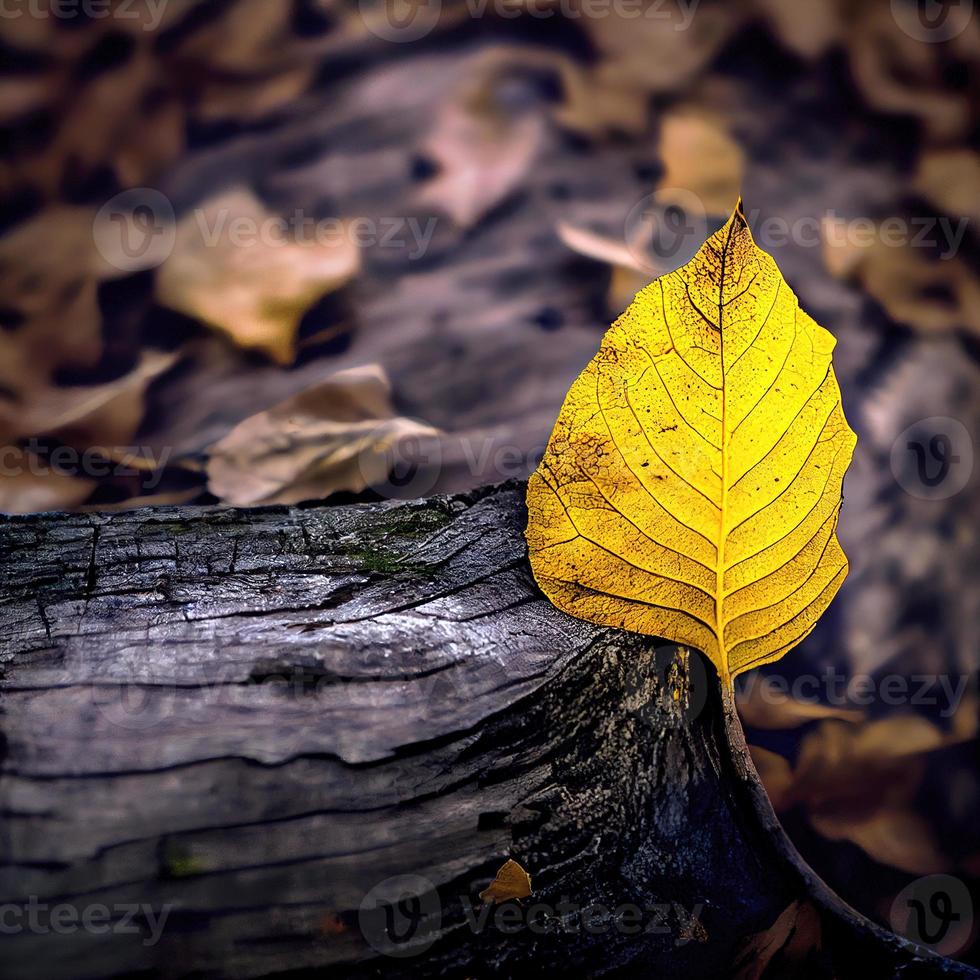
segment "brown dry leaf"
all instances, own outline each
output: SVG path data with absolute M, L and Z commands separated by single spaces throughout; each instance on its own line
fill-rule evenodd
M 120 184 L 124 187 L 137 187 L 145 184 L 163 171 L 166 166 L 179 158 L 184 149 L 186 122 L 184 109 L 177 100 L 165 100 L 151 109 L 145 109 L 129 122 L 125 139 L 113 150 L 113 165 Z
M 874 859 L 917 875 L 949 870 L 950 863 L 934 839 L 931 828 L 913 809 L 914 799 L 932 752 L 974 738 L 974 726 L 966 723 L 946 734 L 920 715 L 897 715 L 861 726 L 836 720 L 827 720 L 804 737 L 790 784 L 786 783 L 786 769 L 761 755 L 760 775 L 777 811 L 801 804 L 815 830 L 832 840 L 846 839 L 860 846 Z
M 719 116 L 699 107 L 684 106 L 671 110 L 662 121 L 659 151 L 666 170 L 652 197 L 661 208 L 677 206 L 687 211 L 695 207 L 694 219 L 702 219 L 709 214 L 729 213 L 733 201 L 738 199 L 744 168 L 744 153 L 727 133 Z M 611 275 L 607 301 L 610 312 L 619 315 L 651 280 L 674 269 L 678 262 L 670 263 L 655 255 L 649 246 L 656 227 L 656 208 L 651 207 L 648 214 L 628 227 L 629 240 L 611 238 L 566 222 L 561 222 L 555 227 L 561 240 L 576 253 L 610 265 Z
M 930 260 L 927 250 L 907 244 L 888 244 L 884 223 L 874 231 L 872 241 L 857 243 L 847 232 L 847 222 L 840 218 L 825 218 L 823 224 L 823 254 L 826 267 L 837 278 L 854 281 L 883 307 L 893 320 L 923 331 L 940 331 L 966 328 L 980 333 L 980 286 L 959 257 Z
M 967 217 L 975 228 L 980 222 L 980 154 L 967 148 L 930 151 L 921 158 L 914 184 L 915 190 L 940 208 L 947 215 Z
M 292 503 L 325 497 L 342 490 L 358 492 L 387 476 L 392 446 L 405 439 L 437 437 L 437 430 L 413 420 L 395 416 L 390 399 L 390 383 L 378 364 L 342 371 L 271 408 L 243 421 L 211 448 L 207 468 L 210 491 L 227 503 L 243 507 L 263 503 Z
M 260 117 L 292 103 L 308 89 L 317 72 L 317 64 L 306 64 L 270 76 L 231 82 L 220 79 L 206 85 L 199 94 L 194 114 L 197 119 L 210 122 L 228 118 L 251 120 Z
M 0 471 L 0 513 L 18 515 L 75 509 L 89 497 L 95 486 L 95 481 L 88 479 L 79 479 L 54 470 L 18 447 L 4 446 L 0 451 L 3 455 Z
M 291 29 L 292 11 L 289 4 L 271 3 L 266 0 L 239 0 L 226 8 L 225 12 L 205 27 L 194 32 L 180 48 L 176 55 L 177 62 L 206 66 L 215 74 L 251 76 L 282 66 L 287 55 L 286 48 L 295 35 Z
M 302 241 L 287 237 L 281 219 L 267 211 L 249 190 L 241 188 L 230 191 L 195 209 L 178 223 L 175 249 L 157 273 L 157 297 L 162 304 L 201 321 L 229 336 L 240 347 L 262 351 L 281 365 L 291 363 L 295 355 L 296 336 L 302 317 L 318 299 L 348 282 L 360 268 L 359 251 L 345 224 L 324 234 L 306 234 Z
M 805 961 L 811 953 L 820 951 L 822 944 L 822 925 L 819 913 L 810 902 L 794 902 L 779 916 L 770 928 L 747 939 L 737 954 L 733 967 L 734 980 L 761 980 L 772 963 L 777 963 L 781 971 L 780 976 L 797 975 L 789 969 L 797 967 Z
M 828 813 L 810 816 L 810 822 L 814 829 L 829 840 L 847 840 L 859 846 L 876 861 L 916 875 L 939 873 L 951 870 L 951 860 L 942 853 L 934 839 L 933 829 L 928 822 L 909 808 L 894 808 L 881 810 L 865 818 L 849 818 Z
M 821 56 L 832 46 L 844 37 L 846 25 L 842 0 L 811 0 L 807 3 L 789 4 L 782 0 L 753 0 L 753 4 L 769 23 L 774 33 L 787 48 L 806 59 L 813 60 Z
M 696 3 L 650 4 L 642 16 L 630 18 L 590 16 L 588 10 L 566 1 L 559 8 L 588 32 L 599 56 L 596 66 L 586 69 L 566 63 L 560 70 L 566 102 L 554 115 L 561 124 L 592 136 L 613 130 L 637 135 L 647 129 L 650 96 L 686 90 L 745 21 L 746 12 L 735 4 L 716 4 L 706 7 Z M 543 9 L 541 3 L 534 3 L 535 10 Z M 733 198 L 726 203 L 725 212 L 730 208 Z
M 833 718 L 857 723 L 866 716 L 860 709 L 833 706 L 807 701 L 800 701 L 777 689 L 768 678 L 760 676 L 751 678 L 751 682 L 736 692 L 737 708 L 744 724 L 758 729 L 771 730 L 793 729 L 814 720 Z
M 744 153 L 726 130 L 723 120 L 707 110 L 694 106 L 680 106 L 670 111 L 662 120 L 659 152 L 666 170 L 656 189 L 668 202 L 671 190 L 678 189 L 697 195 L 706 215 L 724 215 L 729 213 L 733 202 L 739 198 L 745 166 Z
M 442 169 L 420 192 L 419 206 L 443 209 L 460 228 L 469 228 L 516 189 L 535 160 L 542 145 L 546 125 L 545 114 L 532 108 L 521 114 L 503 102 L 501 88 L 512 80 L 516 69 L 527 63 L 527 54 L 516 55 L 508 49 L 490 49 L 475 56 L 467 62 L 462 82 L 441 109 L 424 150 Z
M 530 896 L 532 892 L 530 876 L 520 864 L 510 858 L 498 871 L 495 878 L 487 888 L 480 893 L 479 897 L 487 904 L 501 903 L 510 900 L 519 900 Z
M 129 160 L 130 175 L 141 181 L 156 176 L 153 168 L 133 174 L 133 159 L 142 155 L 155 166 L 168 163 L 176 158 L 183 146 L 183 133 L 156 131 L 148 127 L 142 119 L 147 96 L 157 82 L 157 65 L 145 38 L 134 38 L 132 50 L 111 70 L 97 74 L 81 87 L 68 76 L 62 86 L 57 131 L 42 153 L 26 163 L 28 180 L 55 198 L 66 180 L 77 181 L 120 158 Z M 152 141 L 152 149 L 141 146 L 146 139 Z
M 34 435 L 58 435 L 66 443 L 86 446 L 103 441 L 113 445 L 131 438 L 143 416 L 143 393 L 150 382 L 174 363 L 176 356 L 148 351 L 130 374 L 104 384 L 73 387 L 55 387 L 52 379 L 61 367 L 95 366 L 102 353 L 101 318 L 97 298 L 98 282 L 119 273 L 98 254 L 93 233 L 94 211 L 84 208 L 55 207 L 47 210 L 0 240 L 0 287 L 5 298 L 6 315 L 14 320 L 11 329 L 0 331 L 0 440 L 9 443 Z
M 925 754 L 943 745 L 943 733 L 922 716 L 901 714 L 859 726 L 828 719 L 806 735 L 801 743 L 796 768 L 796 791 L 813 812 L 841 812 L 846 808 L 856 812 L 870 812 L 887 802 L 906 802 L 918 787 L 925 764 Z
M 49 387 L 39 390 L 32 401 L 9 410 L 0 402 L 0 434 L 4 439 L 11 440 L 33 435 L 57 435 L 67 444 L 86 448 L 103 444 L 109 448 L 118 447 L 133 437 L 143 417 L 145 392 L 151 382 L 176 364 L 178 354 L 147 350 L 132 371 L 113 381 L 97 385 L 59 388 Z
M 588 136 L 596 137 L 607 131 L 617 131 L 634 135 L 642 134 L 647 128 L 649 111 L 647 93 L 629 85 L 610 81 L 597 85 L 592 71 L 568 59 L 562 59 L 558 64 L 565 102 L 554 110 L 553 116 L 560 125 Z
M 895 4 L 869 3 L 852 7 L 853 18 L 847 33 L 851 69 L 856 83 L 869 106 L 878 111 L 913 116 L 920 122 L 927 134 L 936 140 L 955 140 L 965 135 L 971 120 L 971 95 L 968 89 L 960 90 L 947 87 L 945 74 L 953 58 L 976 59 L 980 29 L 967 4 L 949 6 L 948 15 L 954 22 L 965 17 L 964 30 L 946 43 L 931 43 L 900 27 L 893 11 Z M 915 4 L 907 4 L 911 16 Z

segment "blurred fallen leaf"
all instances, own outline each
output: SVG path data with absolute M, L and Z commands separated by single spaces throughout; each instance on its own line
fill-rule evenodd
M 747 684 L 736 691 L 736 699 L 738 710 L 744 724 L 756 728 L 767 730 L 794 729 L 816 719 L 836 718 L 844 721 L 859 722 L 866 716 L 860 709 L 826 705 L 813 701 L 802 701 L 794 698 L 777 687 L 775 682 L 764 676 L 751 676 Z
M 102 444 L 111 449 L 119 447 L 133 436 L 143 417 L 145 392 L 149 384 L 175 364 L 178 354 L 148 350 L 130 372 L 112 381 L 97 385 L 70 387 L 49 387 L 39 390 L 31 402 L 19 404 L 10 412 L 0 401 L 0 438 L 11 440 L 34 435 L 56 435 L 68 444 L 86 448 Z
M 727 131 L 721 118 L 699 107 L 686 105 L 672 109 L 662 119 L 659 151 L 665 170 L 657 188 L 661 195 L 669 195 L 671 190 L 678 189 L 695 194 L 707 215 L 727 215 L 740 195 L 745 165 L 744 153 Z
M 97 300 L 98 281 L 109 276 L 109 270 L 96 249 L 93 233 L 94 209 L 60 206 L 46 209 L 0 238 L 0 291 L 3 297 L 4 330 L 0 330 L 0 388 L 13 393 L 16 401 L 29 399 L 48 383 L 57 369 L 67 366 L 93 366 L 102 355 L 101 317 Z
M 946 215 L 969 218 L 974 230 L 980 222 L 980 154 L 968 148 L 928 151 L 920 160 L 914 184 L 915 190 L 940 208 Z
M 508 49 L 491 48 L 469 59 L 462 80 L 440 111 L 423 150 L 440 166 L 440 172 L 427 182 L 419 196 L 419 206 L 444 209 L 460 228 L 469 228 L 517 188 L 540 151 L 546 126 L 546 116 L 538 105 L 523 106 L 508 104 L 508 87 L 520 89 L 522 84 L 518 69 L 527 62 L 528 54 L 516 55 Z M 522 93 L 516 91 L 512 101 L 517 101 Z
M 867 3 L 853 6 L 847 37 L 851 73 L 867 104 L 875 110 L 914 117 L 933 140 L 954 140 L 966 134 L 971 118 L 971 95 L 968 88 L 958 89 L 948 84 L 948 68 L 954 57 L 974 61 L 980 48 L 980 28 L 968 5 L 950 5 L 946 13 L 952 20 L 951 29 L 954 35 L 944 44 L 924 43 L 915 31 L 903 30 L 893 12 L 903 4 Z M 905 5 L 913 18 L 915 3 Z M 963 26 L 963 31 L 956 32 L 957 21 Z
M 596 83 L 594 71 L 568 59 L 562 59 L 558 64 L 564 97 L 563 103 L 556 107 L 553 114 L 556 122 L 568 129 L 597 138 L 607 131 L 615 131 L 638 135 L 646 131 L 649 115 L 648 96 L 645 92 L 626 83 L 607 80 L 600 84 Z
M 81 479 L 57 471 L 47 466 L 38 466 L 38 461 L 32 459 L 31 454 L 15 446 L 3 446 L 3 458 L 0 473 L 0 513 L 19 515 L 52 511 L 70 510 L 76 508 L 88 498 L 95 486 L 95 480 Z
M 611 268 L 610 282 L 607 295 L 607 305 L 611 315 L 618 315 L 629 305 L 640 290 L 650 283 L 657 273 L 649 271 L 636 256 L 642 253 L 639 240 L 632 247 L 624 241 L 605 237 L 595 232 L 577 227 L 566 222 L 560 222 L 555 229 L 562 242 L 574 252 L 599 262 L 609 264 Z
M 239 187 L 196 208 L 179 222 L 174 250 L 157 272 L 157 297 L 162 304 L 201 321 L 229 336 L 239 347 L 263 351 L 279 364 L 290 364 L 295 355 L 296 336 L 303 315 L 320 298 L 348 282 L 359 271 L 360 255 L 346 222 L 337 224 L 327 233 L 296 240 L 286 236 L 284 221 L 266 210 L 250 191 Z
M 778 813 L 788 810 L 793 803 L 792 796 L 793 774 L 789 761 L 779 754 L 759 746 L 749 745 L 752 760 L 774 809 Z
M 587 6 L 572 2 L 569 9 L 590 36 L 599 53 L 600 59 L 592 74 L 592 84 L 601 88 L 609 87 L 614 91 L 657 93 L 684 91 L 690 81 L 701 72 L 744 21 L 745 13 L 735 4 L 674 4 L 649 7 L 647 16 L 628 19 L 589 16 Z
M 925 819 L 908 808 L 890 808 L 881 810 L 866 817 L 851 817 L 830 813 L 810 816 L 811 825 L 818 833 L 832 841 L 847 840 L 859 846 L 876 861 L 913 874 L 922 875 L 944 872 L 951 869 L 950 859 L 943 854 L 936 841 L 933 829 Z
M 211 448 L 207 468 L 210 491 L 225 502 L 241 507 L 262 503 L 290 503 L 322 498 L 342 490 L 358 492 L 387 475 L 394 445 L 405 439 L 437 437 L 437 430 L 413 420 L 395 416 L 391 403 L 389 382 L 381 366 L 371 365 L 342 371 L 263 412 L 244 420 Z
M 771 965 L 777 964 L 779 969 L 778 976 L 802 976 L 798 969 L 811 953 L 819 952 L 822 946 L 822 925 L 819 913 L 810 902 L 793 902 L 768 929 L 751 937 L 745 941 L 737 954 L 733 967 L 733 977 L 737 980 L 761 980 Z
M 510 900 L 518 900 L 530 896 L 532 892 L 530 876 L 520 864 L 510 858 L 498 871 L 494 879 L 487 888 L 480 893 L 479 897 L 487 904 L 501 903 Z
M 807 59 L 813 60 L 824 54 L 830 47 L 843 38 L 845 32 L 844 3 L 840 0 L 813 0 L 805 4 L 789 4 L 782 0 L 752 0 L 753 5 L 767 20 L 777 38 L 790 50 Z
M 848 222 L 838 217 L 826 217 L 823 222 L 823 254 L 826 267 L 837 278 L 856 281 L 864 291 L 879 303 L 893 320 L 923 331 L 939 331 L 966 328 L 980 333 L 980 284 L 958 256 L 930 259 L 929 250 L 913 245 L 911 241 L 888 244 L 885 240 L 888 234 L 883 222 L 871 229 L 869 239 L 856 242 L 854 235 L 848 233 Z
M 946 734 L 927 719 L 915 714 L 899 714 L 864 724 L 849 724 L 836 719 L 826 720 L 802 739 L 795 768 L 775 753 L 753 746 L 751 754 L 777 813 L 800 805 L 814 829 L 829 840 L 848 840 L 865 850 L 874 860 L 917 875 L 951 870 L 951 862 L 941 849 L 929 824 L 914 810 L 914 799 L 933 753 L 975 738 L 975 722 L 959 722 Z M 975 714 L 975 705 L 965 698 L 957 713 Z

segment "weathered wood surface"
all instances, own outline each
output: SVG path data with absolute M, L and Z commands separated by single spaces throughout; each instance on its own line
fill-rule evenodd
M 774 819 L 712 674 L 672 647 L 568 618 L 537 591 L 525 560 L 523 486 L 511 484 L 466 495 L 401 504 L 246 511 L 177 510 L 5 520 L 0 525 L 2 768 L 0 772 L 0 904 L 142 905 L 169 910 L 158 944 L 147 945 L 148 934 L 20 931 L 0 939 L 0 974 L 6 977 L 252 976 L 330 968 L 334 976 L 515 976 L 533 969 L 581 975 L 709 977 L 733 975 L 741 946 L 800 898 L 820 909 L 824 950 L 802 966 L 778 965 L 770 976 L 861 977 L 977 975 L 879 931 L 837 902 L 799 861 Z M 466 909 L 508 856 L 532 872 L 535 902 L 645 908 L 640 934 L 628 934 L 605 920 L 573 932 L 574 914 L 550 930 L 470 928 Z M 402 906 L 415 931 L 406 945 L 386 945 L 382 910 L 358 914 L 365 893 L 401 874 L 422 876 L 434 886 L 418 908 Z

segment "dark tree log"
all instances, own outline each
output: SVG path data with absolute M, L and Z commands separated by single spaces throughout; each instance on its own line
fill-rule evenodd
M 698 655 L 572 619 L 553 608 L 536 589 L 525 561 L 523 487 L 509 485 L 464 496 L 358 507 L 255 510 L 157 510 L 107 516 L 48 516 L 0 523 L 3 757 L 0 796 L 3 815 L 0 902 L 35 908 L 35 927 L 6 930 L 0 944 L 3 977 L 252 976 L 328 968 L 337 976 L 505 976 L 545 970 L 577 975 L 712 977 L 734 975 L 750 941 L 798 901 L 802 910 L 796 936 L 822 934 L 798 963 L 778 952 L 767 976 L 868 978 L 977 975 L 884 932 L 841 904 L 803 864 L 777 823 L 747 755 L 736 715 Z M 483 908 L 477 896 L 508 856 L 531 872 L 535 896 L 506 914 L 539 917 L 507 930 L 509 919 L 470 924 Z M 106 905 L 114 927 L 71 931 L 71 915 Z M 138 935 L 120 929 L 127 904 L 151 908 Z M 40 907 L 67 904 L 62 935 L 51 933 Z M 432 883 L 386 911 L 383 900 L 401 898 L 407 874 Z M 157 944 L 148 944 L 156 916 L 167 908 Z M 568 903 L 592 907 L 584 923 Z M 620 909 L 618 924 L 596 909 Z

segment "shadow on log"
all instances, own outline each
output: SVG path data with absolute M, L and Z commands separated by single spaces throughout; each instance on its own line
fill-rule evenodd
M 131 514 L 10 519 L 0 524 L 3 741 L 0 903 L 9 908 L 0 955 L 4 977 L 222 976 L 302 975 L 448 977 L 540 975 L 697 978 L 737 976 L 840 978 L 975 976 L 975 970 L 932 955 L 879 929 L 844 906 L 804 865 L 778 825 L 748 757 L 737 718 L 698 654 L 570 618 L 549 605 L 531 578 L 525 555 L 523 485 L 511 484 L 463 496 L 358 507 L 139 511 Z M 489 907 L 477 897 L 507 857 L 532 874 L 532 898 Z

